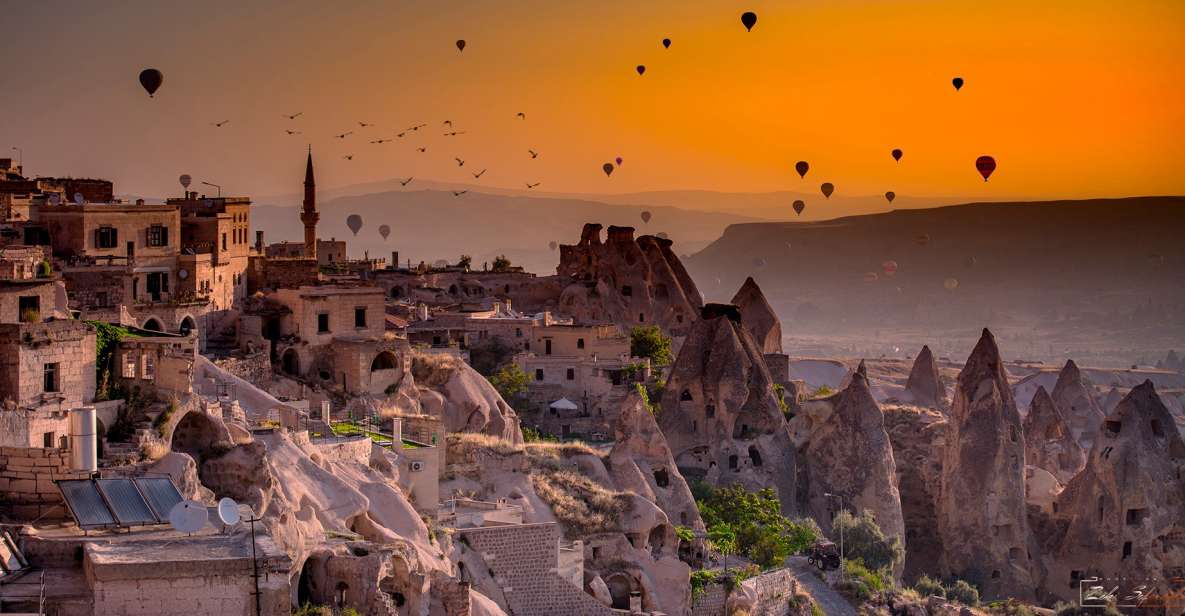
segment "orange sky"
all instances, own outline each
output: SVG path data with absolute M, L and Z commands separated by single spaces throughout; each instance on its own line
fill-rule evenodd
M 31 173 L 112 177 L 119 192 L 159 195 L 175 191 L 180 172 L 224 185 L 226 193 L 263 195 L 298 191 L 305 143 L 313 143 L 321 186 L 337 186 L 396 177 L 475 182 L 469 172 L 490 169 L 479 183 L 514 188 L 541 181 L 540 191 L 605 192 L 692 188 L 732 191 L 810 190 L 829 179 L 847 194 L 951 195 L 969 198 L 1043 198 L 1185 193 L 1185 1 L 892 1 L 626 2 L 499 1 L 334 3 L 278 0 L 241 7 L 229 2 L 182 7 L 75 5 L 59 2 L 5 5 L 8 28 L 0 47 L 6 66 L 0 78 L 0 157 L 20 146 Z M 146 65 L 162 69 L 166 81 L 155 99 L 147 99 L 135 79 Z M 984 153 L 996 156 L 1000 166 L 988 185 L 979 180 L 972 162 Z M 425 121 L 424 135 L 380 145 L 366 143 Z M 759 13 L 758 25 L 747 34 L 738 19 L 744 9 Z M 609 179 L 599 166 L 619 154 L 626 163 Z M 809 160 L 813 170 L 801 181 L 792 168 L 797 159 Z M 445 118 L 466 135 L 442 137 Z M 888 156 L 894 146 L 906 152 L 899 165 Z M 967 79 L 961 93 L 949 85 L 955 75 Z M 292 123 L 279 116 L 300 111 L 305 115 Z M 452 44 L 459 37 L 469 42 L 462 54 Z M 331 135 L 355 129 L 345 141 Z M 359 119 L 378 126 L 359 130 Z

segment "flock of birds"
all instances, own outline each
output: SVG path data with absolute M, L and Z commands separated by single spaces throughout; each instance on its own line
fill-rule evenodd
M 367 141 L 372 145 L 382 145 L 404 139 L 411 136 L 427 133 L 428 123 L 417 123 L 394 132 L 376 136 Z M 142 86 L 152 98 L 163 83 L 163 74 L 155 68 L 147 68 L 140 73 L 139 79 Z M 975 160 L 975 167 L 986 183 L 996 168 L 996 161 L 991 155 L 982 155 Z M 451 120 L 445 120 L 440 124 L 441 136 L 452 138 L 468 134 L 467 130 L 458 129 Z M 344 141 L 355 135 L 357 131 L 375 128 L 373 123 L 357 121 L 358 128 L 335 134 L 333 138 Z M 748 11 L 741 14 L 741 22 L 747 32 L 751 32 L 758 21 L 756 13 Z M 603 164 L 600 169 L 608 177 L 623 164 L 623 158 L 618 156 L 614 160 Z M 803 180 L 810 169 L 809 161 L 801 160 L 794 163 L 794 170 Z M 356 236 L 361 226 L 361 218 L 355 213 L 348 218 L 347 223 Z M 825 199 L 829 199 L 836 189 L 832 182 L 823 182 L 819 189 Z M 885 261 L 882 273 L 891 277 L 897 270 L 897 262 Z M 790 205 L 799 217 L 806 208 L 806 202 L 800 199 Z M 905 153 L 900 148 L 892 148 L 889 155 L 899 164 Z M 965 84 L 963 77 L 954 77 L 951 82 L 956 92 L 960 91 Z M 293 122 L 303 116 L 303 112 L 281 114 L 284 119 Z M 458 51 L 463 53 L 467 46 L 467 40 L 459 39 L 454 43 Z M 475 180 L 480 180 L 489 169 L 483 168 L 479 171 L 469 171 Z M 292 127 L 283 129 L 288 136 L 302 135 L 302 131 Z M 526 151 L 530 160 L 538 159 L 541 153 L 533 148 Z M 884 192 L 884 198 L 891 204 L 897 196 L 892 190 Z M 645 65 L 639 64 L 634 68 L 640 78 L 648 71 Z M 670 49 L 673 44 L 671 38 L 663 38 L 660 43 L 664 49 Z M 222 128 L 229 124 L 230 119 L 210 123 L 214 128 Z M 535 189 L 542 184 L 538 181 L 525 181 L 526 189 Z M 948 290 L 957 287 L 957 280 L 949 279 L 943 282 Z M 454 160 L 459 168 L 466 166 L 466 160 L 457 155 Z M 452 195 L 457 198 L 467 194 L 469 190 L 451 190 Z M 413 181 L 414 177 L 398 180 L 402 187 L 406 187 Z M 386 240 L 389 229 L 388 225 L 381 225 L 380 232 Z M 418 145 L 415 151 L 422 154 L 429 150 L 426 145 Z M 514 116 L 517 120 L 526 121 L 526 112 L 519 112 Z M 652 213 L 645 211 L 641 216 L 644 222 L 649 222 Z M 350 162 L 356 157 L 353 153 L 347 153 L 341 157 Z M 865 280 L 875 280 L 878 274 L 871 272 L 865 276 Z M 548 243 L 552 250 L 556 250 L 556 241 Z M 926 238 L 918 243 L 928 243 L 928 236 L 918 236 Z M 765 264 L 755 261 L 754 265 L 760 267 Z

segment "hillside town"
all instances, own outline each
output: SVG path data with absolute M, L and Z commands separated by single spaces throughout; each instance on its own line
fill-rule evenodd
M 313 152 L 303 161 L 302 241 L 268 242 L 252 223 L 252 198 L 191 192 L 159 202 L 124 201 L 110 180 L 28 176 L 13 159 L 0 159 L 0 382 L 0 612 L 52 615 L 349 614 L 380 616 L 640 615 L 981 614 L 1002 603 L 1040 610 L 1087 601 L 1096 580 L 1143 579 L 1166 598 L 1185 592 L 1184 362 L 1173 352 L 1156 369 L 1107 372 L 1067 363 L 1058 370 L 1007 360 L 986 328 L 965 363 L 940 360 L 924 346 L 910 362 L 799 357 L 784 347 L 783 324 L 751 277 L 728 303 L 707 302 L 666 238 L 590 222 L 559 247 L 555 274 L 530 273 L 502 258 L 481 264 L 464 255 L 444 267 L 400 252 L 358 258 L 345 240 L 321 238 Z

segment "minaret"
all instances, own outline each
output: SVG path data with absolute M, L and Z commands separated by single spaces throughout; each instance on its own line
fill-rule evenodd
M 316 210 L 316 204 L 315 185 L 310 145 L 308 154 L 304 184 L 304 196 L 303 207 L 300 218 L 304 226 L 304 253 L 307 258 L 317 259 L 316 232 L 316 226 L 319 219 L 319 215 Z

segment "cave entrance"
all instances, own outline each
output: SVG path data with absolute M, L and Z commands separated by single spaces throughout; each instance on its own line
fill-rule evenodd
M 632 582 L 627 574 L 621 573 L 613 573 L 605 581 L 608 587 L 612 601 L 611 608 L 626 610 L 630 609 L 630 597 L 632 590 Z

